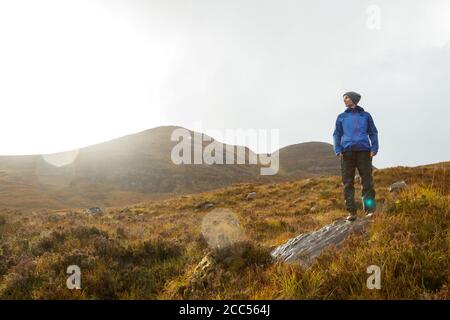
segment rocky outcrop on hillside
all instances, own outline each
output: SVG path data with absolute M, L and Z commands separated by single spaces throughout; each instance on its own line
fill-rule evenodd
M 338 220 L 318 230 L 312 232 L 301 234 L 294 238 L 289 239 L 287 242 L 274 249 L 271 253 L 272 257 L 278 261 L 290 263 L 297 262 L 306 267 L 311 265 L 314 261 L 323 251 L 331 246 L 339 247 L 347 237 L 353 233 L 359 233 L 364 232 L 371 222 L 371 218 L 365 217 L 352 222 L 350 222 L 344 219 Z

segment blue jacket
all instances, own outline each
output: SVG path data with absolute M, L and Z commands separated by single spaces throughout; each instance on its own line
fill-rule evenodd
M 356 108 L 348 108 L 337 117 L 334 133 L 333 132 L 334 151 L 337 156 L 341 152 L 352 150 L 371 151 L 377 154 L 378 150 L 378 132 L 371 115 L 359 106 L 354 107 Z

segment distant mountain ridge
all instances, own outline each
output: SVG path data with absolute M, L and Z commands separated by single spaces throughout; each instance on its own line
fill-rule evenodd
M 331 144 L 320 142 L 308 142 L 287 146 L 278 150 L 280 165 L 278 174 L 271 176 L 262 176 L 260 172 L 261 164 L 248 164 L 248 158 L 250 154 L 256 155 L 249 148 L 245 148 L 247 164 L 215 164 L 177 165 L 172 162 L 170 157 L 172 149 L 179 142 L 170 140 L 171 132 L 182 127 L 174 126 L 163 126 L 150 129 L 72 151 L 51 155 L 0 156 L 0 192 L 0 208 L 4 206 L 20 206 L 20 201 L 11 201 L 19 191 L 24 203 L 34 202 L 34 206 L 45 199 L 42 207 L 84 206 L 89 205 L 112 205 L 125 204 L 127 197 L 131 200 L 142 199 L 149 195 L 180 194 L 205 191 L 236 183 L 247 182 L 276 182 L 325 175 L 340 175 L 340 162 L 334 155 Z M 58 157 L 68 164 L 59 167 L 50 164 Z M 225 157 L 227 150 L 226 145 L 222 143 Z M 203 147 L 212 142 L 205 141 Z

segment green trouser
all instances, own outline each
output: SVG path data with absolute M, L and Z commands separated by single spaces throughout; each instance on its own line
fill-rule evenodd
M 356 214 L 357 208 L 355 201 L 355 192 L 354 183 L 355 171 L 357 167 L 361 179 L 362 187 L 362 196 L 363 208 L 366 213 L 374 212 L 376 208 L 374 184 L 372 174 L 372 158 L 370 155 L 370 151 L 344 151 L 341 160 L 341 172 L 344 189 L 344 195 L 346 210 L 351 214 Z

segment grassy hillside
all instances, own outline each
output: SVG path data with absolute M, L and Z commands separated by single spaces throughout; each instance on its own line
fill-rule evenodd
M 392 299 L 416 298 L 423 299 L 448 299 L 450 274 L 449 193 L 450 179 L 447 172 L 450 166 L 450 162 L 414 168 L 398 167 L 375 170 L 374 175 L 379 210 L 372 227 L 367 235 L 352 235 L 341 250 L 327 250 L 309 270 L 298 266 L 272 263 L 269 254 L 274 247 L 301 233 L 314 230 L 346 215 L 343 205 L 341 179 L 337 176 L 327 176 L 273 184 L 240 184 L 205 193 L 144 202 L 125 208 L 109 207 L 102 215 L 94 216 L 75 210 L 51 211 L 35 214 L 14 210 L 2 210 L 0 214 L 0 298 L 127 299 L 194 299 L 198 298 L 217 299 L 227 298 L 256 299 L 341 299 L 345 298 Z M 214 208 L 229 208 L 239 222 L 243 231 L 241 241 L 230 247 L 215 250 L 212 266 L 206 277 L 198 279 L 199 269 L 195 267 L 211 250 L 202 232 L 202 224 Z M 382 268 L 382 290 L 367 290 L 366 285 L 366 267 L 375 264 Z M 72 291 L 66 288 L 66 268 L 73 264 L 80 266 L 82 274 L 82 290 Z M 410 187 L 398 194 L 388 193 L 388 185 L 399 180 L 405 180 Z M 204 202 L 213 203 L 214 207 L 206 210 Z M 249 192 L 257 192 L 254 198 L 246 199 Z

